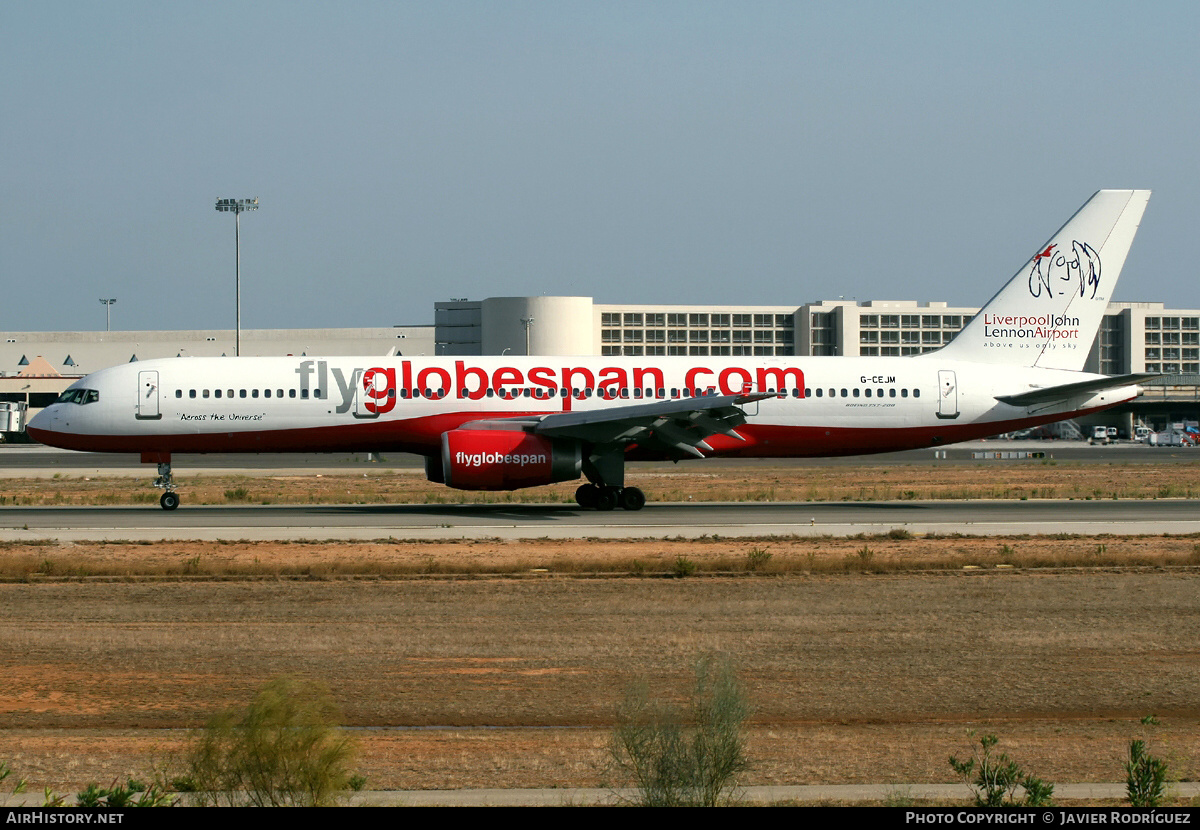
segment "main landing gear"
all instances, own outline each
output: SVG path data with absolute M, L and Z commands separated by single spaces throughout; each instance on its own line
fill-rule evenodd
M 576 501 L 581 507 L 606 511 L 619 507 L 629 511 L 641 510 L 646 505 L 646 495 L 638 487 L 624 487 L 624 446 L 617 443 L 593 448 L 583 459 L 582 471 L 588 481 L 577 488 L 575 495 Z
M 160 499 L 160 504 L 163 509 L 169 511 L 174 510 L 180 505 L 180 497 L 175 491 L 176 487 L 174 480 L 170 461 L 162 462 L 161 460 L 158 464 L 158 476 L 154 482 L 154 486 L 165 490 Z
M 576 501 L 581 507 L 609 511 L 618 506 L 626 510 L 634 511 L 642 509 L 646 502 L 646 497 L 643 491 L 636 487 L 622 487 L 600 486 L 590 483 L 586 483 L 577 488 L 575 495 Z

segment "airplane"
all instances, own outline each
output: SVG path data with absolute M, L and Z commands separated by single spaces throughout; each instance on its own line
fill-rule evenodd
M 933 352 L 903 357 L 614 357 L 573 356 L 407 357 L 228 357 L 149 360 L 100 370 L 77 381 L 31 421 L 26 430 L 38 442 L 66 449 L 139 455 L 142 463 L 157 463 L 161 508 L 174 511 L 180 503 L 171 465 L 174 453 L 369 452 L 397 451 L 422 454 L 428 479 L 462 490 L 511 490 L 585 478 L 574 495 L 581 508 L 640 510 L 647 500 L 640 488 L 625 486 L 625 462 L 713 457 L 802 457 L 855 455 L 940 446 L 1063 420 L 1112 407 L 1142 394 L 1137 384 L 1158 374 L 1097 375 L 1082 370 L 1150 196 L 1148 190 L 1100 190 L 1032 256 L 950 343 Z

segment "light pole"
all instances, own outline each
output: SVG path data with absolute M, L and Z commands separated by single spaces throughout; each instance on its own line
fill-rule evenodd
M 240 213 L 247 211 L 253 211 L 258 209 L 258 198 L 250 199 L 218 199 L 216 203 L 216 210 L 220 212 L 235 212 L 235 234 L 236 256 L 235 281 L 236 305 L 236 315 L 235 356 L 240 356 Z
M 108 298 L 110 299 L 100 298 L 99 302 L 106 306 L 106 331 L 111 331 L 111 305 L 117 301 L 116 298 Z
M 526 355 L 530 355 L 530 329 L 535 320 L 532 316 L 528 318 L 520 318 L 524 327 Z

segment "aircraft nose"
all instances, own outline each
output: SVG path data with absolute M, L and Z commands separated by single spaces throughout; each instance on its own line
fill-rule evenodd
M 50 406 L 38 412 L 27 424 L 27 429 L 42 430 L 49 429 L 51 423 L 52 417 L 50 413 Z
M 50 445 L 55 445 L 55 437 L 60 428 L 58 408 L 57 404 L 52 404 L 37 413 L 26 425 L 26 434 L 37 442 Z

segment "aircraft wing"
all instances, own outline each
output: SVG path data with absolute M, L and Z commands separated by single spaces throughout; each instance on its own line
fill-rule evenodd
M 744 440 L 734 429 L 747 421 L 739 406 L 772 397 L 777 394 L 760 392 L 721 396 L 706 396 L 595 410 L 551 414 L 542 418 L 533 431 L 545 436 L 574 438 L 591 444 L 636 443 L 643 447 L 665 451 L 669 454 L 701 457 L 713 448 L 704 440 L 716 433 Z
M 997 401 L 1015 406 L 1022 406 L 1063 400 L 1081 395 L 1134 385 L 1155 378 L 1162 377 L 1162 373 L 1136 373 L 1077 382 L 1042 388 L 1037 388 L 1024 392 L 1011 395 L 994 396 Z
M 758 392 L 721 396 L 702 396 L 591 410 L 558 413 L 532 418 L 503 419 L 465 423 L 462 428 L 522 429 L 537 435 L 575 439 L 594 446 L 636 443 L 640 446 L 678 456 L 690 455 L 701 457 L 713 448 L 704 440 L 717 433 L 744 440 L 735 430 L 747 421 L 739 406 L 772 397 L 778 394 Z

